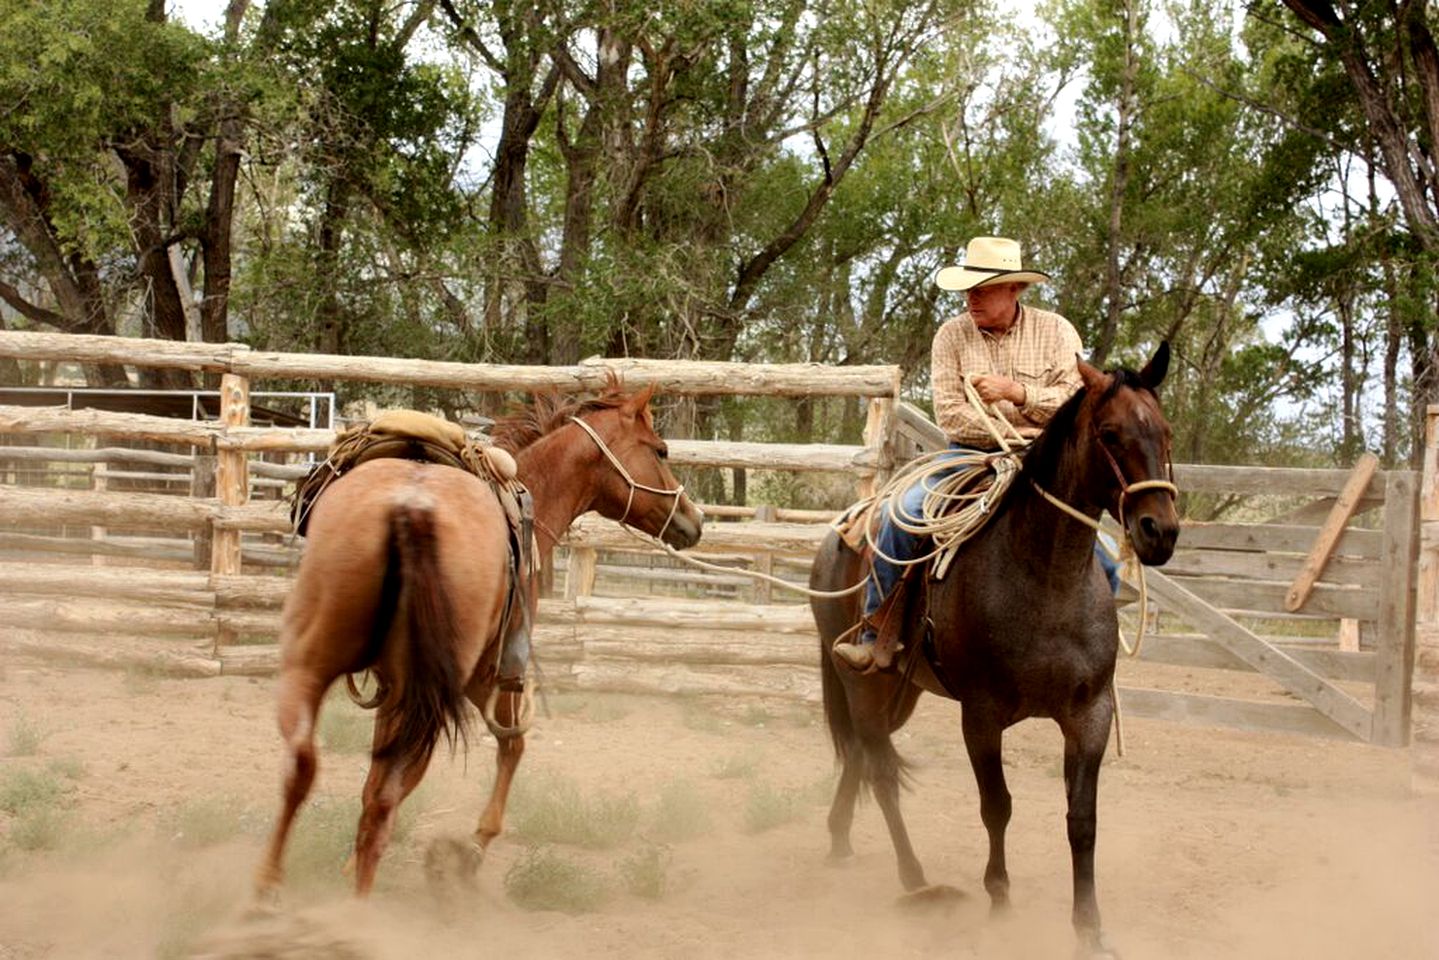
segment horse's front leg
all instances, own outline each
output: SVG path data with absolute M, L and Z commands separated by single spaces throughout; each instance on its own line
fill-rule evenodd
M 979 793 L 981 818 L 988 834 L 989 852 L 984 877 L 984 885 L 991 898 L 991 912 L 1000 912 L 1009 905 L 1009 882 L 1005 852 L 1005 835 L 1012 811 L 1012 802 L 1004 774 L 1002 759 L 1002 727 L 992 717 L 992 713 L 975 704 L 966 703 L 962 723 L 964 739 Z
M 1080 941 L 1080 953 L 1084 956 L 1109 956 L 1109 951 L 1103 940 L 1095 883 L 1094 858 L 1097 830 L 1097 782 L 1112 720 L 1113 705 L 1108 689 L 1082 712 L 1062 721 L 1065 738 L 1064 770 L 1068 805 L 1067 823 L 1073 870 L 1073 924 Z

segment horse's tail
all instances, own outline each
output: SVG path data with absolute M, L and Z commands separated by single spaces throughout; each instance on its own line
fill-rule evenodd
M 845 600 L 831 597 L 812 597 L 810 602 L 819 634 L 819 663 L 825 719 L 837 757 L 842 763 L 846 760 L 853 741 L 854 727 L 844 686 L 830 652 L 834 639 L 853 615 L 845 610 Z M 835 531 L 829 531 L 821 544 L 812 567 L 810 588 L 825 591 L 837 589 L 835 571 L 844 569 L 847 565 L 839 562 L 842 543 Z
M 465 682 L 455 656 L 460 636 L 439 563 L 433 499 L 413 496 L 392 506 L 389 521 L 389 551 L 381 606 L 392 611 L 384 641 L 389 648 L 381 654 L 389 675 L 375 699 L 380 701 L 381 715 L 392 715 L 395 719 L 390 738 L 376 749 L 376 757 L 385 757 L 404 767 L 427 760 L 442 735 L 453 745 L 466 737 L 468 730 L 464 690 Z M 393 605 L 384 601 L 393 596 Z

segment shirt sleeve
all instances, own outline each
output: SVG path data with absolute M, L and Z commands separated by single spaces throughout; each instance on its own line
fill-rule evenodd
M 1077 366 L 1077 356 L 1082 350 L 1082 343 L 1073 326 L 1065 318 L 1056 316 L 1057 329 L 1049 355 L 1047 375 L 1042 385 L 1026 385 L 1026 396 L 1020 411 L 1027 420 L 1038 426 L 1046 425 L 1061 406 L 1079 389 L 1081 382 Z
M 931 368 L 932 396 L 937 424 L 953 442 L 982 449 L 994 448 L 994 439 L 985 424 L 984 415 L 970 404 L 964 393 L 963 380 L 967 372 L 962 367 L 961 357 L 960 328 L 951 321 L 941 326 L 932 343 Z

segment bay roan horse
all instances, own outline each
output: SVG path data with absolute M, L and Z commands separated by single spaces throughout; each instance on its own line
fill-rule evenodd
M 280 813 L 257 878 L 258 893 L 269 894 L 280 884 L 286 837 L 317 773 L 316 717 L 326 690 L 340 677 L 371 669 L 379 689 L 370 771 L 363 790 L 353 861 L 357 894 L 369 893 L 400 803 L 419 784 L 439 738 L 462 739 L 467 725 L 464 700 L 483 706 L 496 682 L 501 622 L 511 575 L 507 520 L 496 494 L 486 482 L 458 468 L 396 459 L 367 461 L 335 481 L 313 507 L 305 551 L 282 616 L 278 717 L 285 755 Z M 539 397 L 527 414 L 501 421 L 493 432 L 497 443 L 515 453 L 519 477 L 533 495 L 537 538 L 546 554 L 576 517 L 592 509 L 684 549 L 699 540 L 703 518 L 666 465 L 667 447 L 655 431 L 649 406 L 650 388 L 625 396 L 613 381 L 603 397 L 582 403 Z M 500 739 L 494 787 L 474 833 L 477 854 L 500 832 L 508 789 L 524 748 L 523 736 Z M 496 713 L 500 725 L 514 725 L 517 696 L 500 696 Z
M 1110 588 L 1094 556 L 1095 530 L 1045 499 L 1041 489 L 1093 520 L 1107 510 L 1119 520 L 1140 561 L 1154 566 L 1168 561 L 1176 543 L 1178 522 L 1169 472 L 1170 431 L 1155 394 L 1168 366 L 1168 346 L 1164 344 L 1143 370 L 1102 372 L 1081 362 L 1082 389 L 1061 408 L 1025 454 L 1021 472 L 995 508 L 995 516 L 959 550 L 942 579 L 929 582 L 927 606 L 920 591 L 908 604 L 903 639 L 907 652 L 895 671 L 864 675 L 836 667 L 829 654 L 831 643 L 857 621 L 857 598 L 812 600 L 821 640 L 821 666 L 826 717 L 842 770 L 828 820 L 834 859 L 848 857 L 856 794 L 862 780 L 870 783 L 897 853 L 900 881 L 909 892 L 927 885 L 899 810 L 899 786 L 904 765 L 890 737 L 909 718 L 922 689 L 962 701 L 962 733 L 980 795 L 980 815 L 990 840 L 984 880 L 994 911 L 1007 906 L 1009 885 L 1003 841 L 1012 806 L 1002 767 L 1001 742 L 1004 729 L 1028 717 L 1050 717 L 1063 732 L 1068 834 L 1073 870 L 1073 920 L 1084 951 L 1103 951 L 1094 881 L 1097 781 L 1113 714 L 1111 688 L 1119 629 Z M 832 592 L 858 581 L 861 559 L 832 532 L 820 547 L 810 586 Z M 925 631 L 932 633 L 927 657 L 914 656 L 925 649 Z

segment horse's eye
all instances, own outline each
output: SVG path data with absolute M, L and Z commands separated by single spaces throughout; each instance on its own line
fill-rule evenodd
M 657 448 L 657 454 L 660 459 L 664 460 L 668 459 L 669 453 L 667 446 L 668 445 L 662 444 Z
M 1100 429 L 1100 436 L 1101 442 L 1108 446 L 1117 445 L 1120 441 L 1120 432 L 1114 427 L 1107 426 Z

